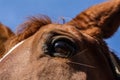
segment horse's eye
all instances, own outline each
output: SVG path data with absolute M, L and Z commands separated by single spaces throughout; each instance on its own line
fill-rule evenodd
M 76 47 L 75 43 L 68 39 L 57 39 L 59 40 L 55 40 L 52 42 L 51 43 L 48 47 L 49 51 L 48 49 L 48 54 L 51 56 L 57 57 L 61 57 L 65 58 L 70 57 L 76 53 Z
M 62 57 L 67 57 L 71 56 L 74 52 L 75 51 L 74 46 L 73 47 L 70 43 L 63 41 L 57 41 L 53 44 L 54 54 L 52 55 Z

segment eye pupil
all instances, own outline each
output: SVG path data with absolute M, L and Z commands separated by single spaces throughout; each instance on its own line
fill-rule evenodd
M 59 57 L 67 57 L 72 56 L 70 55 L 74 52 L 74 48 L 69 42 L 65 41 L 57 41 L 53 44 L 54 48 L 53 46 L 54 52 L 54 54 L 52 55 Z
M 62 42 L 56 42 L 54 46 L 55 51 L 61 53 L 67 54 L 69 51 L 70 45 L 66 44 L 68 43 Z

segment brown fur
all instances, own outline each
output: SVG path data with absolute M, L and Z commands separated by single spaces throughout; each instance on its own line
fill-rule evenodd
M 77 26 L 75 27 L 86 33 L 92 36 L 96 36 L 104 38 L 108 38 L 114 34 L 118 28 L 118 27 L 120 23 L 120 0 L 110 0 L 112 1 L 105 2 L 101 4 L 98 4 L 89 8 L 80 14 L 76 16 L 73 20 L 68 23 L 68 24 L 75 25 Z
M 20 42 L 24 40 L 24 43 L 23 43 L 16 48 L 7 56 L 0 62 L 0 79 L 3 80 L 56 80 L 112 80 L 117 79 L 115 69 L 112 63 L 111 62 L 110 57 L 111 51 L 110 53 L 109 49 L 103 39 L 111 37 L 116 31 L 118 29 L 120 21 L 119 15 L 120 13 L 120 0 L 113 0 L 111 1 L 96 5 L 88 9 L 81 13 L 72 20 L 70 22 L 63 24 L 53 24 L 49 18 L 45 16 L 39 17 L 32 17 L 18 28 L 17 34 L 15 35 L 5 42 L 4 46 L 5 52 L 1 54 L 4 54 L 10 50 L 13 46 Z M 62 36 L 73 41 L 74 41 L 77 46 L 76 53 L 70 57 L 65 58 L 59 57 L 54 57 L 48 54 L 46 54 L 46 47 L 51 46 L 51 44 L 47 45 L 48 43 L 52 38 L 55 39 Z M 116 59 L 117 65 L 120 66 L 119 59 L 114 55 Z
M 5 26 L 1 23 L 0 24 L 0 59 L 2 57 L 4 52 L 5 52 L 4 44 L 10 37 L 14 35 L 14 34 L 9 28 Z
M 19 26 L 17 31 L 16 35 L 9 39 L 6 43 L 6 52 L 13 46 L 19 42 L 33 35 L 43 26 L 51 23 L 51 21 L 49 17 L 45 16 L 37 16 L 35 17 L 29 17 L 29 20 Z

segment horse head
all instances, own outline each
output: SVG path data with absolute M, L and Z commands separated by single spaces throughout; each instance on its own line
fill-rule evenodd
M 62 24 L 52 23 L 52 22 L 47 16 L 37 17 L 32 17 L 27 21 L 19 26 L 21 27 L 21 28 L 16 35 L 13 35 L 8 41 L 3 43 L 5 51 L 4 50 L 2 54 L 6 54 L 0 59 L 0 80 L 114 80 L 119 78 L 119 65 L 120 67 L 119 59 L 110 51 L 105 42 L 104 39 L 109 38 L 116 32 L 119 26 L 120 22 L 120 0 L 114 0 L 110 1 L 95 5 L 82 12 L 70 21 L 66 23 Z

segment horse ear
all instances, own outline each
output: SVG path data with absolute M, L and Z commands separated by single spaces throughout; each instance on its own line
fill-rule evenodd
M 101 3 L 102 4 L 98 4 L 89 8 L 78 15 L 69 22 L 67 24 L 73 25 L 74 26 L 85 33 L 89 34 L 91 36 L 97 37 L 108 38 L 112 36 L 116 31 L 118 28 L 120 24 L 120 0 L 110 0 L 112 1 Z
M 8 39 L 9 38 L 15 34 L 9 29 L 9 28 L 5 26 L 1 23 L 0 24 L 0 58 L 4 55 L 5 49 L 4 44 Z
M 5 26 L 1 23 L 0 24 L 0 45 L 4 43 L 8 38 L 14 35 L 14 34 L 9 28 Z

